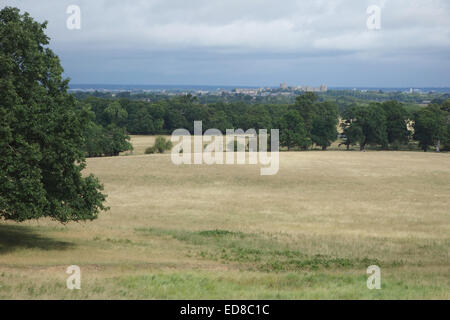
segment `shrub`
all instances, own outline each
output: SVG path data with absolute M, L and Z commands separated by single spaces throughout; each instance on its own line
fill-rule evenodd
M 150 147 L 146 148 L 145 153 L 146 154 L 154 154 L 156 151 L 155 147 L 151 146 L 153 147 Z
M 145 154 L 163 153 L 167 150 L 171 150 L 173 146 L 172 142 L 170 140 L 166 140 L 164 137 L 158 136 L 155 141 L 155 142 L 153 146 L 148 148 L 145 150 Z

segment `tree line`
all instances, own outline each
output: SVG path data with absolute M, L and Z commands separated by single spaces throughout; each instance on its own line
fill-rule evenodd
M 293 104 L 278 105 L 274 104 L 249 104 L 241 102 L 203 104 L 191 95 L 176 97 L 155 102 L 148 102 L 122 98 L 114 99 L 89 96 L 78 102 L 80 108 L 91 121 L 85 132 L 87 156 L 113 156 L 132 148 L 128 134 L 141 134 L 156 135 L 169 134 L 176 129 L 184 128 L 193 133 L 193 123 L 197 120 L 203 121 L 203 128 L 217 128 L 223 132 L 227 129 L 280 129 L 280 144 L 288 150 L 306 150 L 313 147 L 318 147 L 325 150 L 340 137 L 347 149 L 357 144 L 364 151 L 369 146 L 385 149 L 397 149 L 416 140 L 418 145 L 424 152 L 433 146 L 437 151 L 450 149 L 449 109 L 450 99 L 412 112 L 399 101 L 373 102 L 366 105 L 354 104 L 340 112 L 335 103 L 327 101 L 319 101 L 317 94 L 307 92 L 298 96 Z

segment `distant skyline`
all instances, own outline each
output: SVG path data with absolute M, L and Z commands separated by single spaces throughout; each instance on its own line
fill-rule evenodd
M 128 90 L 142 90 L 177 89 L 191 89 L 206 88 L 211 90 L 216 89 L 252 88 L 273 88 L 275 89 L 280 87 L 280 85 L 270 86 L 247 85 L 243 86 L 229 85 L 221 85 L 183 84 L 122 84 L 88 83 L 77 83 L 71 82 L 70 85 L 71 89 L 106 89 L 115 90 L 119 89 Z M 328 87 L 327 85 L 328 90 L 332 89 L 343 90 L 348 90 L 355 89 L 362 90 L 367 89 L 380 90 L 378 89 L 395 90 L 400 89 L 404 90 L 415 89 L 430 89 L 441 90 L 446 92 L 450 92 L 450 86 L 422 87 L 390 87 L 374 86 L 370 87 L 364 86 L 334 86 Z M 289 87 L 296 85 L 294 84 L 288 84 Z
M 252 0 L 191 0 L 95 0 L 3 0 L 2 4 L 18 7 L 40 22 L 48 21 L 47 33 L 51 39 L 50 46 L 61 59 L 65 72 L 73 84 L 166 85 L 257 86 L 277 86 L 284 81 L 290 85 L 303 85 L 337 87 L 450 87 L 450 0 L 365 0 L 359 1 L 337 0 L 296 1 Z M 365 11 L 371 4 L 381 7 L 381 30 L 369 30 L 365 24 L 369 14 Z M 68 5 L 77 5 L 81 10 L 81 30 L 70 30 L 65 26 L 69 16 L 66 12 Z

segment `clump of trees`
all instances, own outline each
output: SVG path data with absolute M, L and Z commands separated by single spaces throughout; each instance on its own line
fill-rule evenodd
M 111 102 L 105 110 L 105 117 L 109 120 L 104 123 L 96 121 L 96 114 L 91 110 L 91 106 L 87 104 L 79 106 L 80 112 L 84 114 L 87 124 L 83 134 L 85 138 L 85 143 L 84 148 L 87 157 L 118 156 L 120 152 L 128 151 L 133 149 L 130 139 L 125 127 L 122 127 L 122 119 L 126 118 L 127 113 L 120 105 L 117 101 Z
M 438 153 L 444 144 L 446 149 L 450 148 L 450 99 L 440 104 L 431 104 L 411 114 L 406 111 L 402 104 L 396 101 L 390 101 L 382 103 L 372 103 L 367 106 L 354 105 L 350 107 L 343 112 L 343 119 L 341 125 L 345 139 L 344 143 L 348 148 L 352 145 L 358 144 L 361 150 L 365 150 L 367 145 L 381 146 L 384 150 L 390 146 L 396 148 L 400 145 L 408 144 L 411 139 L 416 140 L 420 148 L 426 152 L 432 146 Z
M 446 101 L 436 101 L 441 104 L 432 104 L 415 112 L 402 103 L 396 101 L 372 102 L 367 105 L 353 104 L 340 111 L 334 102 L 322 101 L 315 93 L 304 93 L 297 97 L 294 104 L 250 104 L 243 102 L 202 104 L 194 97 L 190 95 L 151 102 L 135 100 L 127 98 L 108 99 L 91 96 L 83 98 L 82 103 L 89 106 L 94 114 L 93 121 L 102 128 L 123 128 L 122 134 L 114 135 L 122 142 L 116 144 L 122 152 L 131 147 L 127 142 L 126 133 L 159 135 L 168 134 L 179 128 L 184 128 L 193 133 L 193 124 L 195 120 L 203 120 L 203 128 L 217 128 L 223 132 L 227 129 L 280 129 L 280 144 L 289 150 L 296 149 L 306 150 L 312 147 L 319 147 L 325 150 L 338 138 L 338 126 L 342 131 L 343 143 L 349 150 L 351 146 L 358 145 L 361 150 L 365 150 L 369 146 L 385 149 L 389 148 L 398 149 L 403 145 L 409 145 L 412 139 L 418 141 L 421 148 L 427 150 L 432 146 L 440 150 L 448 147 L 448 128 L 445 109 Z M 87 134 L 88 139 L 92 139 L 96 150 L 103 150 L 97 145 L 108 136 L 103 135 L 97 130 L 97 135 Z M 98 152 L 97 155 L 106 155 L 106 152 Z M 97 154 L 88 151 L 88 155 Z
M 154 145 L 150 147 L 145 150 L 145 154 L 164 153 L 165 151 L 169 151 L 172 149 L 173 145 L 171 141 L 167 139 L 167 140 L 163 137 L 162 136 L 158 136 L 155 140 Z
M 444 144 L 446 150 L 450 150 L 450 99 L 449 99 L 439 105 L 437 104 L 432 104 L 426 108 L 415 113 L 414 118 L 414 139 L 419 142 L 419 146 L 423 151 L 427 151 L 430 147 L 434 147 L 437 152 L 439 152 Z
M 309 145 L 311 141 L 307 138 L 307 130 L 306 132 L 304 121 L 299 112 L 296 110 L 291 109 L 282 116 L 279 122 L 280 138 L 280 145 L 287 147 L 288 151 L 294 147 L 305 147 Z
M 101 192 L 103 187 L 93 175 L 83 176 L 82 171 L 85 167 L 85 134 L 89 129 L 89 115 L 78 108 L 74 97 L 67 93 L 69 80 L 62 77 L 63 69 L 57 56 L 48 47 L 49 39 L 44 32 L 47 23 L 38 23 L 27 14 L 21 14 L 18 8 L 5 7 L 0 12 L 0 219 L 22 221 L 44 217 L 50 217 L 61 222 L 95 219 L 100 211 L 106 209 L 104 203 L 106 196 Z
M 347 149 L 352 145 L 359 144 L 361 150 L 365 150 L 367 145 L 382 145 L 385 149 L 388 144 L 386 115 L 383 108 L 379 104 L 373 103 L 366 107 L 356 105 L 349 108 L 344 112 L 343 121 L 341 124 L 345 138 L 345 144 L 347 145 Z
M 297 97 L 295 104 L 289 107 L 288 111 L 282 115 L 279 122 L 280 136 L 280 141 L 281 145 L 287 147 L 289 151 L 293 147 L 298 147 L 304 150 L 315 144 L 325 150 L 337 139 L 338 111 L 337 107 L 334 103 L 328 102 L 318 102 L 318 97 L 313 93 L 306 93 Z
M 206 105 L 200 104 L 195 97 L 189 95 L 152 103 L 127 99 L 110 100 L 91 96 L 84 99 L 83 103 L 90 105 L 92 110 L 95 114 L 96 123 L 106 127 L 112 118 L 104 115 L 112 113 L 108 109 L 112 101 L 119 102 L 124 111 L 120 111 L 117 105 L 114 109 L 113 115 L 123 115 L 115 122 L 125 127 L 127 132 L 134 134 L 169 134 L 175 129 L 184 128 L 193 133 L 193 122 L 202 119 L 204 128 L 217 128 L 223 132 L 227 129 L 235 128 L 248 129 L 267 129 L 280 128 L 280 143 L 289 149 L 294 148 L 306 149 L 315 144 L 325 149 L 337 138 L 338 110 L 335 104 L 328 102 L 319 102 L 317 96 L 311 92 L 298 97 L 294 105 L 247 104 L 242 102 L 230 103 L 217 103 Z

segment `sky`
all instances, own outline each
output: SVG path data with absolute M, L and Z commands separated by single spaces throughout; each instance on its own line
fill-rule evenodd
M 276 86 L 285 81 L 290 85 L 325 85 L 336 87 L 450 87 L 450 1 L 444 0 L 188 0 L 0 0 L 0 9 L 5 5 L 18 7 L 40 22 L 48 21 L 47 33 L 51 39 L 49 47 L 59 55 L 67 77 L 75 84 L 114 84 Z M 67 20 L 74 21 L 66 8 L 76 4 L 80 9 L 80 29 L 68 29 Z M 367 12 L 367 8 L 374 5 L 380 8 L 379 29 L 368 28 L 367 20 L 373 21 L 373 11 Z

